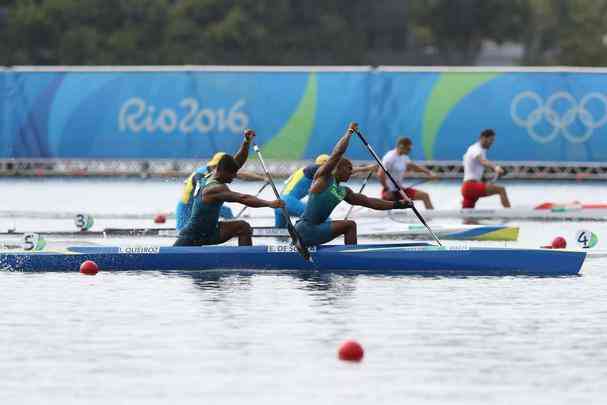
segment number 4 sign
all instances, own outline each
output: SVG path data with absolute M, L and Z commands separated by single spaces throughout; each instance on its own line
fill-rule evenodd
M 579 246 L 585 249 L 589 249 L 594 247 L 598 243 L 598 239 L 597 235 L 590 231 L 584 230 L 579 230 L 576 235 L 576 241 Z

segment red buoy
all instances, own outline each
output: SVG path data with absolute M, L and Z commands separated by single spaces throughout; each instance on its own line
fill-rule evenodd
M 90 260 L 85 260 L 87 261 L 82 262 L 80 266 L 80 273 L 82 274 L 91 275 L 95 275 L 97 274 L 99 270 L 98 266 L 95 262 Z
M 154 218 L 154 222 L 157 224 L 164 224 L 166 221 L 166 216 L 165 214 L 159 213 L 160 214 L 156 214 Z
M 566 248 L 567 244 L 566 240 L 565 238 L 561 236 L 558 236 L 554 238 L 551 244 L 551 247 L 554 249 L 562 249 Z
M 361 345 L 356 341 L 352 340 L 348 340 L 343 342 L 339 349 L 338 354 L 339 359 L 347 361 L 361 361 L 364 355 L 364 351 Z

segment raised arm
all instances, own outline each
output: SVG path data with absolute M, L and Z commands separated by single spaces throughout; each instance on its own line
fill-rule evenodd
M 260 207 L 281 208 L 285 203 L 281 200 L 273 200 L 271 201 L 258 198 L 252 195 L 240 193 L 232 191 L 225 185 L 218 185 L 205 190 L 202 197 L 205 203 L 230 202 L 236 202 L 254 208 Z
M 253 139 L 255 136 L 255 132 L 250 129 L 245 129 L 244 134 L 244 138 L 240 148 L 238 152 L 234 156 L 235 160 L 239 166 L 239 168 L 242 167 L 248 158 L 249 148 Z
M 355 123 L 351 123 L 349 126 L 347 131 L 337 143 L 334 148 L 327 162 L 321 166 L 317 171 L 314 177 L 316 179 L 320 177 L 329 177 L 345 153 L 348 147 L 350 139 L 354 133 L 354 131 L 358 129 L 358 125 Z
M 345 201 L 352 205 L 362 206 L 377 210 L 387 210 L 396 209 L 411 208 L 413 205 L 411 201 L 399 200 L 401 201 L 389 201 L 381 199 L 369 197 L 365 195 L 358 193 L 354 193 L 351 189 L 347 188 L 347 192 L 346 194 Z

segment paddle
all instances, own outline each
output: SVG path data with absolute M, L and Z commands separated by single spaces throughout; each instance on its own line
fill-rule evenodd
M 234 219 L 237 219 L 241 217 L 248 207 L 249 206 L 244 206 L 238 213 L 235 217 Z M 267 186 L 268 184 L 267 180 L 261 187 L 258 191 L 255 196 L 258 197 Z
M 298 233 L 292 224 L 287 210 L 284 205 L 281 209 L 286 221 L 289 234 L 292 240 L 293 244 L 306 261 L 313 262 L 309 251 L 302 242 L 300 237 Z M 264 162 L 263 157 L 258 146 L 253 142 L 253 148 L 259 160 L 263 170 L 267 178 L 269 184 L 270 184 L 277 199 L 280 199 L 280 195 L 270 174 L 266 167 Z
M 358 192 L 359 194 L 362 193 L 366 186 L 369 180 L 372 176 L 373 175 L 373 171 L 370 171 L 365 179 Z M 345 217 L 344 216 L 344 220 L 347 220 L 349 217 L 354 207 L 354 206 L 351 205 Z
M 366 147 L 369 152 L 377 162 L 379 166 L 388 177 L 396 189 L 402 192 L 401 188 L 391 174 L 386 170 L 378 156 L 374 150 L 369 144 L 363 135 L 356 129 L 354 129 L 354 131 Z M 420 221 L 426 228 L 431 235 L 440 247 L 442 244 L 438 238 L 428 225 L 417 209 L 413 204 L 412 209 L 414 213 Z
M 421 179 L 421 180 L 414 182 L 404 187 L 403 188 L 403 189 L 412 188 L 420 185 L 430 181 L 434 179 Z

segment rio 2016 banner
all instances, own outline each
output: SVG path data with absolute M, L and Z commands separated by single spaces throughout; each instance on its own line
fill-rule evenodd
M 0 70 L 0 158 L 182 159 L 204 159 L 219 151 L 235 152 L 240 145 L 243 128 L 254 128 L 266 157 L 283 160 L 310 159 L 321 153 L 328 153 L 351 121 L 356 121 L 380 155 L 392 148 L 399 137 L 408 135 L 414 142 L 411 158 L 419 160 L 459 160 L 484 128 L 494 128 L 498 137 L 488 156 L 494 160 L 594 162 L 607 160 L 607 75 L 601 72 L 473 71 L 456 70 L 332 69 L 257 68 L 249 70 L 161 69 L 128 70 L 112 69 L 16 69 Z M 352 158 L 368 160 L 370 155 L 354 137 L 347 155 Z

